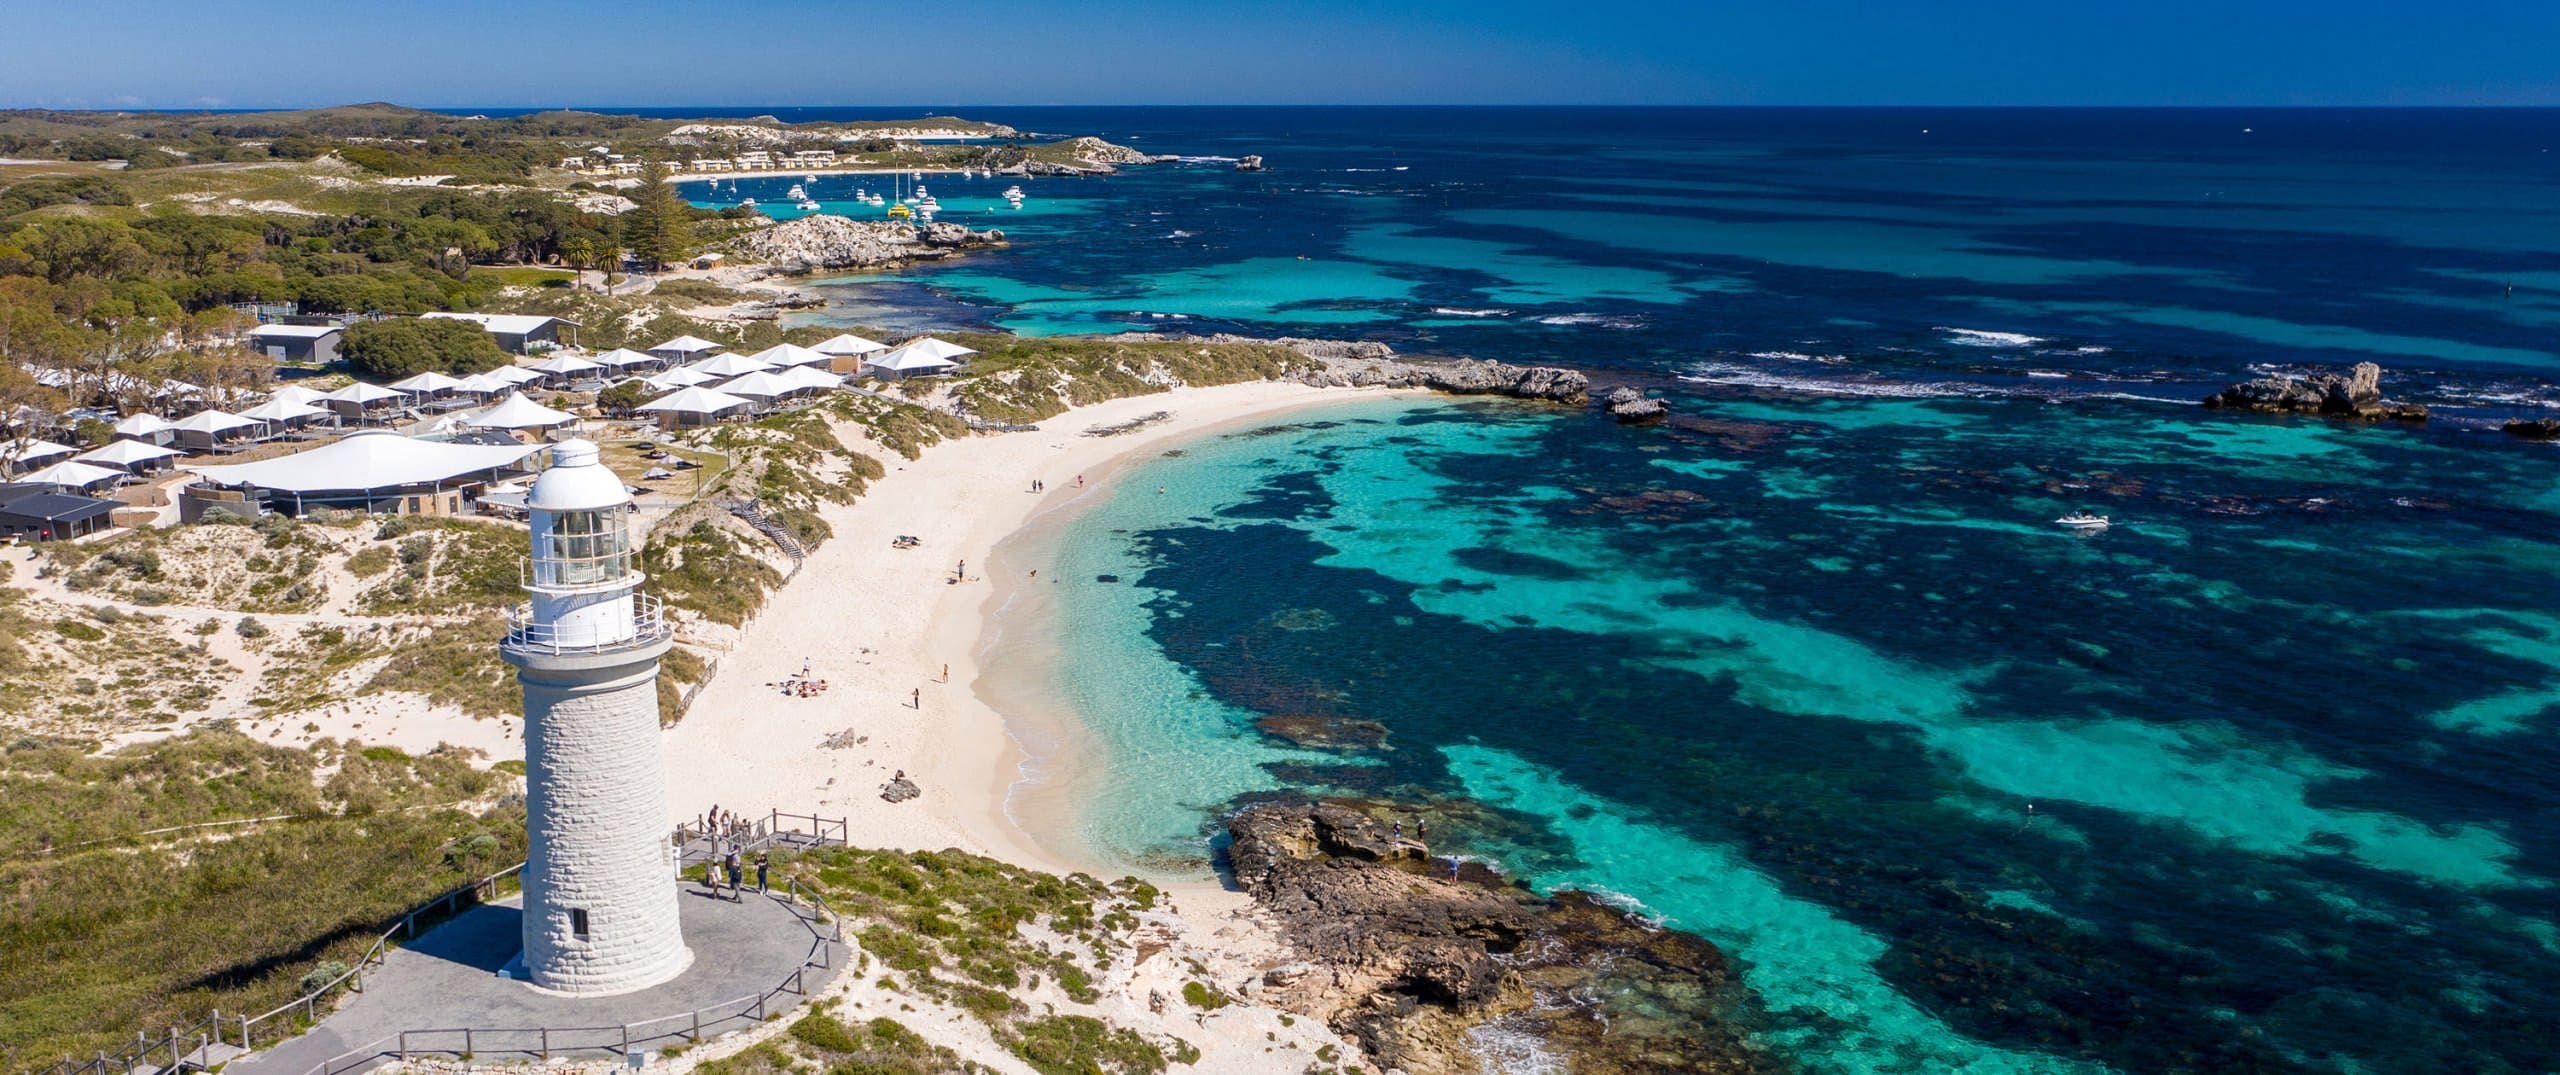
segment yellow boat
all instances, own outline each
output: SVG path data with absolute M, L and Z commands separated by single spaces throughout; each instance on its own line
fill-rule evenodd
M 887 216 L 893 219 L 906 219 L 912 215 L 910 209 L 904 204 L 894 204 L 888 207 Z

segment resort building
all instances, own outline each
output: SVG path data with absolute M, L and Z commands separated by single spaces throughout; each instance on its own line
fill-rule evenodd
M 318 365 L 337 361 L 344 330 L 336 325 L 307 325 L 267 324 L 250 329 L 244 336 L 244 345 L 280 363 Z
M 299 515 L 316 507 L 409 515 L 460 515 L 471 511 L 470 501 L 488 485 L 524 474 L 523 461 L 544 449 L 539 445 L 471 445 L 419 440 L 385 430 L 363 430 L 328 444 L 291 455 L 248 463 L 183 467 L 205 479 L 181 497 L 181 519 L 194 523 L 211 506 L 250 516 L 270 511 Z
M 561 318 L 533 315 L 432 312 L 419 315 L 423 317 L 471 321 L 478 324 L 491 335 L 502 348 L 517 354 L 528 354 L 560 345 L 559 329 L 564 326 L 575 329 L 579 324 Z
M 52 491 L 49 486 L 26 484 L 0 485 L 0 537 L 37 541 L 76 539 L 113 528 L 112 513 L 120 506 L 117 502 Z

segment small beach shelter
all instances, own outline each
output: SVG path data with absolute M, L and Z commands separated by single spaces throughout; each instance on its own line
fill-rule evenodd
M 858 357 L 887 350 L 889 345 L 851 334 L 841 334 L 814 345 L 809 349 L 831 356 L 843 356 Z
M 461 424 L 472 427 L 510 429 L 552 429 L 576 423 L 576 415 L 537 403 L 518 393 L 513 393 L 497 405 L 476 415 L 465 417 Z
M 235 438 L 260 425 L 259 421 L 218 410 L 208 410 L 190 416 L 174 425 L 172 431 L 179 444 L 190 447 L 211 448 L 222 441 Z
M 719 384 L 717 391 L 767 402 L 793 392 L 791 384 L 780 376 L 778 372 L 767 370 L 746 374 Z
M 777 368 L 795 366 L 826 366 L 832 362 L 831 356 L 807 347 L 784 343 L 756 352 L 748 357 L 768 364 Z
M 39 439 L 33 439 L 20 443 L 0 439 L 0 463 L 6 463 L 13 469 L 23 469 L 44 464 L 52 460 L 74 454 L 78 450 L 70 446 Z
M 488 373 L 476 373 L 460 379 L 454 391 L 458 394 L 485 397 L 511 391 L 514 386 L 506 380 L 495 377 Z
M 642 383 L 660 392 L 669 392 L 684 388 L 716 382 L 719 378 L 687 369 L 679 368 L 665 371 L 656 375 L 642 379 Z
M 488 371 L 487 376 L 504 382 L 513 387 L 542 380 L 545 375 L 527 367 L 508 365 Z
M 573 381 L 581 375 L 600 371 L 607 368 L 601 363 L 569 355 L 559 355 L 530 367 L 534 371 L 560 382 L 565 383 Z
M 718 390 L 697 386 L 683 389 L 656 400 L 638 406 L 635 410 L 660 414 L 662 422 L 670 426 L 706 424 L 728 414 L 751 409 L 755 401 Z
M 138 440 L 118 439 L 100 448 L 74 456 L 74 461 L 105 467 L 116 467 L 131 473 L 140 473 L 156 468 L 160 462 L 181 455 L 177 451 Z
M 102 466 L 76 461 L 64 461 L 23 476 L 18 481 L 27 484 L 53 485 L 65 490 L 74 490 L 85 493 L 117 482 L 129 476 L 128 472 L 120 468 Z
M 689 335 L 681 335 L 649 348 L 649 353 L 661 359 L 673 362 L 687 362 L 708 353 L 720 350 L 724 345 Z
M 660 365 L 665 361 L 657 356 L 643 352 L 626 349 L 617 349 L 594 356 L 593 360 L 601 365 L 627 372 L 635 368 Z
M 270 401 L 310 404 L 318 404 L 327 397 L 324 393 L 298 385 L 287 385 L 275 389 L 268 395 Z
M 298 428 L 314 419 L 326 416 L 331 413 L 326 407 L 311 404 L 271 400 L 240 413 L 241 417 L 255 420 L 272 428 Z
M 426 398 L 449 393 L 457 389 L 462 382 L 458 379 L 439 372 L 427 371 L 390 384 L 388 388 Z
M 920 352 L 910 344 L 864 360 L 864 373 L 886 380 L 901 380 L 909 377 L 943 373 L 957 367 L 958 363 Z
M 687 365 L 684 368 L 716 378 L 724 379 L 767 370 L 773 368 L 771 364 L 755 358 L 729 353 L 723 353 Z
M 960 345 L 929 336 L 922 336 L 907 342 L 899 349 L 912 351 L 918 354 L 937 359 L 948 360 L 956 364 L 961 360 L 978 352 Z
M 115 422 L 112 428 L 118 438 L 130 438 L 157 444 L 166 442 L 170 430 L 174 428 L 174 424 L 154 414 L 145 413 L 127 416 Z
M 842 387 L 845 378 L 822 368 L 810 366 L 793 366 L 772 372 L 775 376 L 789 385 L 792 391 L 832 391 Z
M 356 382 L 325 395 L 322 403 L 342 417 L 361 420 L 370 412 L 408 398 L 403 393 L 389 388 L 361 382 Z

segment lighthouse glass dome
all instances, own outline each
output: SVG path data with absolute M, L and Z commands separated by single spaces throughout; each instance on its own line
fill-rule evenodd
M 628 506 L 546 513 L 548 525 L 537 534 L 533 559 L 535 586 L 567 588 L 610 584 L 624 580 L 632 570 Z

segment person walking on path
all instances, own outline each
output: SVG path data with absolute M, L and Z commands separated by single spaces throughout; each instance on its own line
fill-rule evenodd
M 767 854 L 760 852 L 755 856 L 755 869 L 758 882 L 758 889 L 760 893 L 768 892 L 768 881 L 769 859 Z
M 967 581 L 966 568 L 966 562 L 963 558 L 958 563 L 955 573 L 955 577 L 960 581 Z
M 943 663 L 941 673 L 941 682 L 948 683 L 950 676 L 950 667 L 947 663 Z
M 738 854 L 732 851 L 727 858 L 726 865 L 732 902 L 743 901 L 743 865 Z
M 916 688 L 911 693 L 911 707 L 920 711 L 921 707 L 921 702 L 920 697 L 921 693 L 920 688 Z

